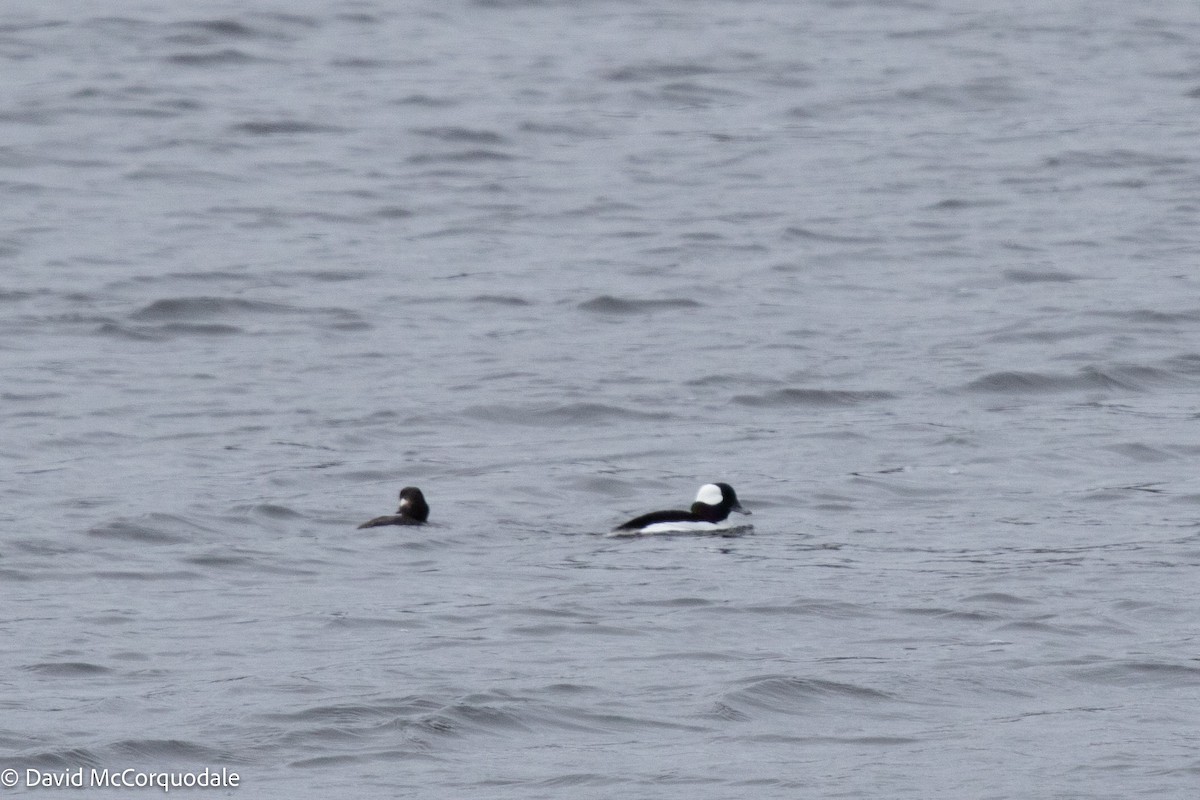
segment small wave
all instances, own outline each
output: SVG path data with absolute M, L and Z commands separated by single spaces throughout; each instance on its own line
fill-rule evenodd
M 648 657 L 646 661 L 665 661 L 675 663 L 698 662 L 742 662 L 744 658 L 741 654 L 719 651 L 664 651 Z
M 1124 686 L 1134 686 L 1151 684 L 1164 686 L 1193 687 L 1200 685 L 1200 667 L 1187 664 L 1127 660 L 1103 665 L 1095 665 L 1080 669 L 1076 673 L 1079 678 L 1091 682 Z
M 604 786 L 613 786 L 626 783 L 628 779 L 623 776 L 606 775 L 597 773 L 571 773 L 548 778 L 537 781 L 535 785 L 548 788 L 559 788 L 581 786 L 599 787 Z
M 90 528 L 87 532 L 89 536 L 146 543 L 174 543 L 191 541 L 196 533 L 205 530 L 180 518 L 165 514 L 155 513 L 147 515 L 139 520 L 120 519 Z
M 203 20 L 180 23 L 176 23 L 177 28 L 216 38 L 247 39 L 258 37 L 259 33 L 249 26 L 235 20 L 227 19 L 216 19 L 212 20 Z
M 259 559 L 250 554 L 239 554 L 223 552 L 219 552 L 195 556 L 190 556 L 182 559 L 184 563 L 191 564 L 196 566 L 218 568 L 242 568 L 253 569 L 259 566 Z
M 400 761 L 417 760 L 425 760 L 440 761 L 438 757 L 426 752 L 419 744 L 414 748 L 411 742 L 409 748 L 385 748 L 355 754 L 318 756 L 290 761 L 287 766 L 295 768 L 310 768 L 328 771 L 332 767 L 344 767 L 352 764 L 385 763 L 393 766 Z
M 430 698 L 419 696 L 410 696 L 396 700 L 385 700 L 368 705 L 360 704 L 329 704 L 314 706 L 296 711 L 267 713 L 260 715 L 262 719 L 275 722 L 304 722 L 337 725 L 348 725 L 362 723 L 376 723 L 382 721 L 389 721 L 399 716 L 411 716 L 433 713 L 442 708 L 442 703 Z
M 314 281 L 326 283 L 339 283 L 359 280 L 369 276 L 370 272 L 363 270 L 333 269 L 298 270 L 295 274 Z M 382 208 L 378 213 L 383 214 Z
M 142 321 L 171 321 L 183 319 L 208 318 L 216 316 L 243 315 L 253 315 L 271 313 L 284 313 L 294 311 L 292 307 L 281 304 L 222 297 L 199 296 L 162 299 L 155 301 L 131 314 L 132 319 Z
M 109 668 L 86 662 L 43 662 L 25 666 L 25 670 L 40 674 L 61 677 L 79 677 L 106 674 L 112 672 Z
M 298 32 L 296 28 L 309 29 L 319 26 L 316 19 L 294 14 L 256 14 L 255 18 L 259 25 L 252 26 L 236 19 L 224 18 L 192 20 L 173 23 L 168 27 L 171 33 L 167 38 L 170 42 L 197 46 L 206 44 L 215 45 L 223 41 L 237 42 L 255 40 L 294 40 Z
M 995 622 L 1001 619 L 1000 615 L 993 612 L 971 611 L 935 606 L 923 606 L 919 607 L 903 607 L 897 609 L 898 613 L 919 617 L 934 618 L 944 620 L 955 620 L 976 623 L 982 623 Z
M 101 766 L 102 756 L 92 750 L 83 748 L 70 748 L 64 750 L 20 755 L 20 760 L 0 759 L 0 765 L 20 770 L 28 768 L 34 768 L 43 770 Z
M 473 0 L 472 4 L 478 7 L 488 9 L 512 9 L 535 8 L 545 8 L 551 5 L 547 0 Z
M 329 742 L 350 739 L 360 742 L 365 736 L 384 735 L 394 741 L 397 735 L 409 745 L 401 752 L 426 751 L 431 740 L 474 735 L 506 735 L 529 732 L 554 723 L 553 715 L 529 703 L 527 699 L 497 691 L 464 696 L 450 703 L 425 696 L 413 696 L 397 699 L 384 699 L 376 703 L 323 705 L 291 712 L 262 715 L 268 721 L 285 724 L 292 730 L 287 737 L 295 742 L 308 741 L 325 745 Z
M 786 388 L 755 395 L 737 395 L 732 400 L 742 405 L 761 407 L 809 406 L 818 407 L 846 406 L 883 400 L 894 399 L 895 395 L 887 391 L 855 390 L 831 390 Z
M 0 400 L 7 402 L 25 402 L 42 403 L 46 401 L 58 399 L 65 396 L 62 392 L 34 392 L 26 393 L 0 392 Z
M 370 760 L 372 756 L 359 755 L 331 755 L 300 759 L 287 763 L 290 768 L 306 768 L 327 769 L 335 767 L 344 767 L 350 765 L 363 763 Z
M 6 21 L 0 25 L 0 34 L 9 34 L 39 30 L 43 30 L 64 27 L 71 25 L 72 23 L 65 20 L 53 19 L 29 19 L 31 20 L 11 21 Z
M 760 376 L 748 373 L 716 373 L 685 381 L 685 385 L 697 387 L 716 386 L 738 386 L 745 387 L 749 385 L 768 383 L 778 385 L 779 381 L 772 379 L 766 379 Z
M 1200 354 L 1192 353 L 1184 353 L 1169 359 L 1164 362 L 1172 373 L 1177 374 L 1190 376 L 1195 375 L 1200 375 Z
M 832 619 L 849 619 L 869 616 L 870 612 L 861 605 L 843 602 L 824 602 L 804 600 L 800 600 L 787 604 L 755 604 L 731 606 L 727 605 L 716 605 L 711 608 L 712 613 L 727 615 L 751 614 L 756 615 L 783 615 L 814 616 Z
M 402 206 L 383 206 L 377 209 L 373 212 L 373 216 L 379 219 L 391 220 L 408 218 L 414 216 L 414 212 Z M 337 280 L 347 280 L 344 273 L 330 272 L 329 275 L 342 275 Z M 359 273 L 352 275 L 350 279 L 361 277 L 367 273 Z
M 750 720 L 751 716 L 730 706 L 722 702 L 718 701 L 712 704 L 709 711 L 701 715 L 710 717 L 724 721 L 733 721 L 737 722 Z
M 405 631 L 424 626 L 421 622 L 415 621 L 409 616 L 401 618 L 371 617 L 350 617 L 340 616 L 331 620 L 326 624 L 326 628 L 343 630 L 358 629 L 397 629 Z
M 412 105 L 433 108 L 443 108 L 457 105 L 461 102 L 458 100 L 417 93 L 419 94 L 411 94 L 392 102 L 398 105 Z
M 810 736 L 783 734 L 755 734 L 747 737 L 747 741 L 756 743 L 785 744 L 796 746 L 802 746 L 839 744 L 855 746 L 865 745 L 870 746 L 890 747 L 915 744 L 919 744 L 923 740 L 911 737 L 889 736 Z
M 492 131 L 454 127 L 437 127 L 412 129 L 416 134 L 448 142 L 460 142 L 484 145 L 498 145 L 507 143 L 506 137 Z
M 304 515 L 289 507 L 268 503 L 262 503 L 254 506 L 250 509 L 252 513 L 275 519 L 302 519 Z
M 216 65 L 237 65 L 255 62 L 261 60 L 241 50 L 232 48 L 221 49 L 221 50 L 206 52 L 178 53 L 167 57 L 168 62 L 184 66 L 197 66 L 204 67 Z
M 973 595 L 963 598 L 963 602 L 977 602 L 1010 605 L 1026 605 L 1035 604 L 1035 601 L 1030 600 L 1014 595 L 998 592 L 989 592 Z
M 1095 311 L 1090 313 L 1094 316 L 1117 319 L 1131 322 L 1157 325 L 1192 324 L 1200 320 L 1200 310 L 1180 311 L 1163 311 L 1155 309 L 1133 309 L 1125 311 Z
M 974 199 L 948 198 L 924 207 L 928 210 L 943 211 L 953 211 L 976 208 L 984 208 L 1004 205 L 1003 201 L 987 199 Z
M 874 236 L 869 237 L 859 236 L 841 235 L 814 231 L 797 226 L 790 226 L 783 231 L 787 237 L 805 240 L 847 244 L 875 244 L 883 241 L 882 237 Z
M 294 120 L 265 120 L 240 123 L 231 126 L 232 131 L 258 136 L 288 135 L 310 133 L 332 133 L 345 132 L 345 128 L 338 126 Z
M 798 713 L 817 703 L 836 698 L 876 702 L 894 700 L 890 694 L 863 686 L 817 679 L 780 675 L 771 675 L 747 680 L 747 687 L 727 693 L 720 703 L 734 709 L 744 706 L 785 713 Z
M 1168 371 L 1152 367 L 1130 366 L 1126 367 L 1087 367 L 1074 374 L 1061 374 L 1026 371 L 1004 371 L 987 374 L 968 383 L 964 387 L 967 391 L 987 393 L 1043 393 L 1098 390 L 1144 391 L 1151 385 L 1169 382 L 1174 378 Z
M 470 298 L 470 302 L 509 306 L 526 306 L 531 305 L 530 301 L 520 297 L 503 295 L 495 295 L 486 294 L 475 296 Z
M 126 758 L 152 762 L 164 760 L 172 762 L 187 761 L 195 763 L 222 764 L 245 763 L 246 759 L 234 751 L 214 748 L 185 740 L 175 739 L 131 739 L 115 742 L 110 746 L 114 753 Z
M 330 61 L 330 66 L 341 69 L 364 70 L 368 70 L 385 69 L 394 66 L 396 62 L 382 59 L 359 57 L 351 57 L 347 58 L 335 58 Z
M 1003 275 L 1007 280 L 1017 283 L 1066 283 L 1079 280 L 1080 276 L 1064 272 L 1052 270 L 1032 270 L 1010 269 L 1004 271 Z
M 448 724 L 452 730 L 460 734 L 469 731 L 480 733 L 497 733 L 513 731 L 529 731 L 532 720 L 527 720 L 519 713 L 496 705 L 480 702 L 460 702 L 444 709 L 435 717 L 441 725 Z
M 584 302 L 579 305 L 580 309 L 591 312 L 609 314 L 640 314 L 669 309 L 686 309 L 703 307 L 701 303 L 687 298 L 653 299 L 635 299 L 619 298 L 609 295 L 603 295 Z
M 605 475 L 575 477 L 570 483 L 577 489 L 586 492 L 615 497 L 627 497 L 633 494 L 637 486 L 632 482 Z
M 162 326 L 157 330 L 166 333 L 193 336 L 228 336 L 244 333 L 244 329 L 234 325 L 211 323 L 207 324 L 187 323 L 169 323 Z
M 683 106 L 702 106 L 714 102 L 727 100 L 731 98 L 745 98 L 744 93 L 691 81 L 677 81 L 663 84 L 656 92 L 638 93 L 644 98 L 657 101 L 676 104 Z M 720 135 L 712 135 L 716 138 Z
M 718 71 L 711 66 L 695 62 L 648 62 L 643 64 L 630 65 L 613 70 L 603 75 L 605 79 L 616 82 L 644 82 L 668 79 L 673 80 L 712 74 Z
M 1136 442 L 1123 443 L 1105 446 L 1102 449 L 1119 454 L 1134 461 L 1145 463 L 1160 463 L 1177 459 L 1179 456 L 1171 451 Z M 1142 486 L 1137 487 L 1119 487 L 1126 491 L 1132 488 L 1150 492 L 1161 491 Z
M 333 330 L 359 330 L 370 327 L 356 311 L 335 307 L 302 308 L 279 303 L 210 296 L 194 296 L 160 299 L 131 313 L 130 318 L 133 322 L 150 324 L 127 326 L 109 322 L 99 327 L 99 331 L 107 335 L 139 340 L 151 340 L 183 336 L 225 336 L 242 335 L 250 332 L 232 321 L 248 319 L 260 321 L 267 317 L 280 317 L 289 315 L 303 319 L 305 323 Z
M 539 121 L 530 121 L 520 124 L 519 129 L 523 132 L 536 134 L 557 135 L 572 138 L 588 138 L 602 135 L 602 129 L 581 124 Z M 636 208 L 634 204 L 618 203 L 613 201 L 604 200 L 599 203 L 604 208 L 615 207 L 630 209 Z
M 133 341 L 159 341 L 171 338 L 163 328 L 151 326 L 128 326 L 115 323 L 105 323 L 95 328 L 95 334 Z
M 128 521 L 117 521 L 88 529 L 88 535 L 103 538 L 109 538 L 148 543 L 175 543 L 185 541 L 185 537 L 169 533 L 157 528 Z
M 199 573 L 188 571 L 165 571 L 159 567 L 143 571 L 123 570 L 98 570 L 89 574 L 93 577 L 103 581 L 135 581 L 176 583 L 187 580 L 197 580 L 203 578 Z
M 1077 327 L 1048 329 L 1032 327 L 1025 322 L 1006 326 L 1002 329 L 988 335 L 987 340 L 994 342 L 1023 342 L 1028 341 L 1052 344 L 1069 340 L 1083 338 L 1103 333 L 1105 329 L 1098 327 Z
M 406 159 L 408 163 L 417 165 L 445 163 L 467 163 L 497 161 L 509 161 L 515 158 L 511 155 L 496 150 L 480 149 L 440 153 L 424 153 L 411 156 Z
M 934 83 L 913 89 L 903 90 L 897 93 L 896 98 L 906 104 L 921 103 L 970 111 L 984 108 L 991 109 L 997 106 L 1019 102 L 1026 96 L 1015 90 L 1008 80 L 1001 78 L 984 78 L 971 80 L 962 84 L 948 84 Z
M 606 423 L 614 421 L 657 420 L 669 419 L 672 415 L 665 413 L 637 411 L 620 407 L 596 403 L 573 403 L 562 405 L 519 407 L 498 405 L 470 407 L 464 411 L 467 415 L 484 421 L 511 424 L 530 425 L 593 424 Z
M 1181 156 L 1169 156 L 1156 153 L 1117 148 L 1117 149 L 1087 151 L 1077 150 L 1067 151 L 1059 155 L 1046 158 L 1043 165 L 1048 168 L 1080 168 L 1088 171 L 1130 168 L 1159 168 L 1187 165 L 1189 158 Z

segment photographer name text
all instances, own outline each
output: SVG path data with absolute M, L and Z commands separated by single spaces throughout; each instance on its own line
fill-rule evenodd
M 118 770 L 79 767 L 60 771 L 45 771 L 29 768 L 22 771 L 11 768 L 0 771 L 0 788 L 109 788 L 154 789 L 168 792 L 174 789 L 214 788 L 238 788 L 240 780 L 240 775 L 225 768 L 215 769 L 206 768 L 196 771 L 149 771 L 133 768 Z

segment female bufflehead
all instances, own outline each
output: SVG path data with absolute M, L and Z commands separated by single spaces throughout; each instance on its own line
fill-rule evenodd
M 730 512 L 735 511 L 748 515 L 752 513 L 742 507 L 732 487 L 724 482 L 702 485 L 690 510 L 668 510 L 652 512 L 635 518 L 615 528 L 613 533 L 638 533 L 643 534 L 677 532 L 693 532 L 698 533 L 727 531 L 743 527 L 727 521 Z
M 420 525 L 426 522 L 429 512 L 429 507 L 420 489 L 412 486 L 401 489 L 399 494 L 400 504 L 396 514 L 378 517 L 359 525 L 358 529 L 389 525 Z

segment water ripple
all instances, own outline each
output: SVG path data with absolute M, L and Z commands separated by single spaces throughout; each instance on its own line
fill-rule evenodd
M 620 298 L 609 295 L 603 295 L 584 302 L 579 305 L 580 309 L 594 313 L 619 315 L 651 313 L 664 310 L 700 308 L 702 304 L 694 300 L 683 298 L 653 299 L 642 299 Z
M 756 395 L 735 395 L 733 401 L 743 405 L 755 407 L 782 407 L 797 406 L 826 407 L 847 406 L 896 398 L 894 394 L 885 391 L 867 390 L 847 390 L 783 388 Z

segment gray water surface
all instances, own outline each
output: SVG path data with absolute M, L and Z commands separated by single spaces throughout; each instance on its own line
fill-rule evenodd
M 184 796 L 489 798 L 1193 798 L 1200 775 L 1198 400 L 1200 396 L 1200 13 L 1192 0 L 1127 3 L 641 2 L 113 2 L 8 2 L 0 12 L 0 509 L 0 769 L 237 770 L 240 787 Z M 756 527 L 744 536 L 608 538 L 609 529 L 638 512 L 687 505 L 702 482 L 734 484 Z M 354 528 L 391 511 L 402 485 L 422 486 L 433 509 L 428 528 Z

